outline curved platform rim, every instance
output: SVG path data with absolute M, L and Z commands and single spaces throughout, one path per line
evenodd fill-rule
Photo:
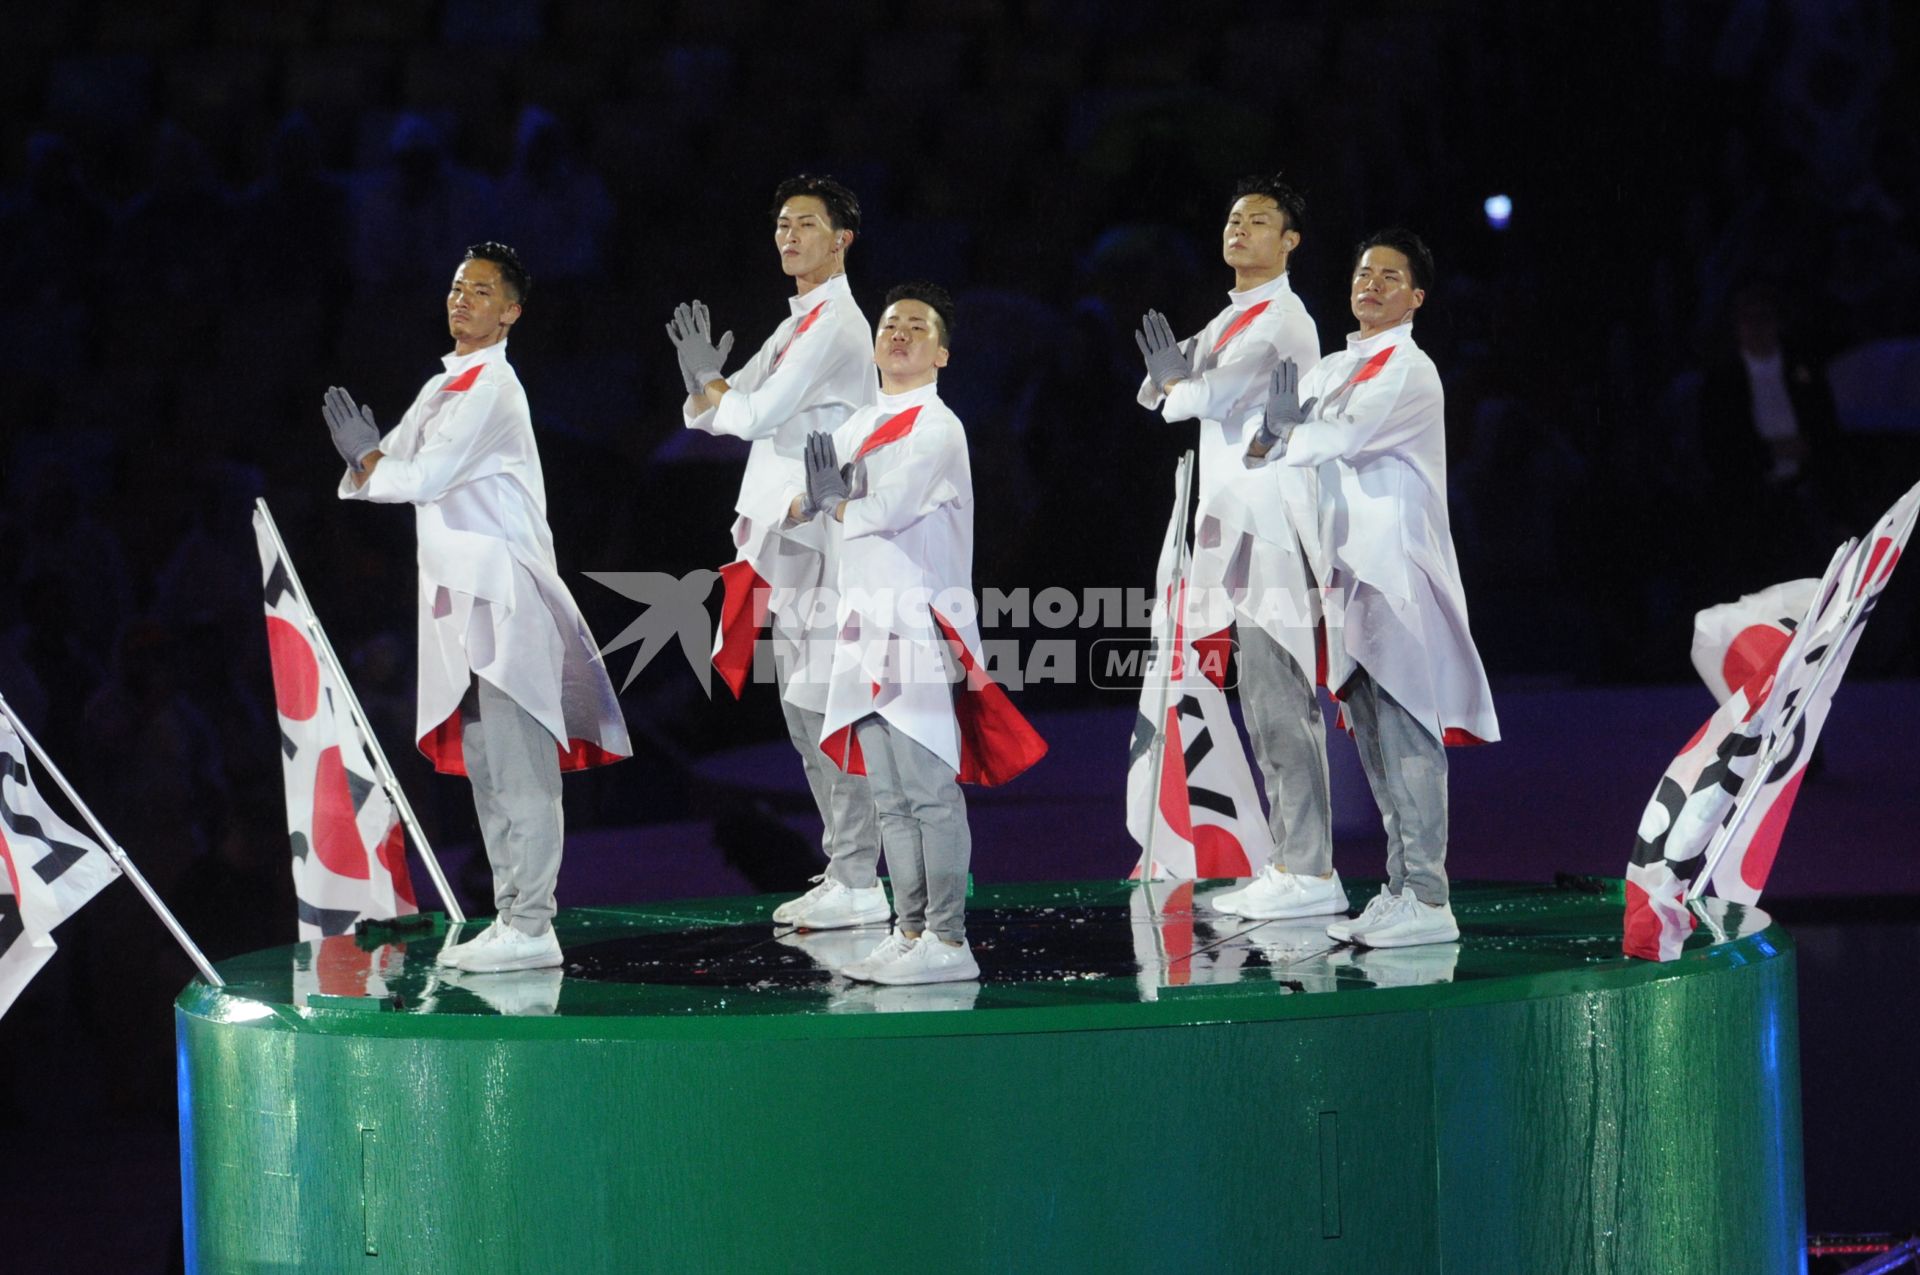
M 1659 964 L 1614 955 L 1552 970 L 1338 994 L 1301 993 L 1284 986 L 1284 970 L 1267 979 L 1159 987 L 1155 1000 L 1125 1000 L 1101 993 L 1115 978 L 1079 975 L 1033 984 L 992 984 L 1000 1003 L 954 1012 L 829 1014 L 756 1003 L 749 992 L 733 1005 L 723 993 L 708 1011 L 634 1005 L 630 985 L 569 977 L 576 1000 L 565 1014 L 524 1016 L 390 1011 L 338 1001 L 304 1007 L 265 996 L 256 970 L 263 960 L 290 965 L 299 947 L 272 949 L 222 963 L 222 974 L 233 981 L 226 991 L 195 981 L 177 999 L 180 1012 L 212 1022 L 315 1035 L 377 1038 L 673 1041 L 941 1037 L 1239 1024 L 1283 1020 L 1322 1020 L 1522 1002 L 1723 973 L 1772 959 L 1792 949 L 1791 938 L 1775 923 L 1738 939 L 1689 949 L 1675 962 Z M 638 907 L 568 909 L 559 920 L 571 948 L 592 944 L 599 928 L 743 923 L 740 918 L 764 917 L 775 898 L 754 896 Z M 1463 906 L 1463 950 L 1494 958 L 1515 936 L 1494 914 L 1479 921 Z M 1618 916 L 1618 881 L 1613 892 L 1557 897 L 1562 904 L 1584 905 L 1591 939 L 1594 921 Z M 1459 887 L 1465 895 L 1501 890 L 1553 896 L 1553 888 L 1542 884 L 1480 883 Z M 1089 890 L 1124 899 L 1127 883 L 1058 883 L 1063 890 Z

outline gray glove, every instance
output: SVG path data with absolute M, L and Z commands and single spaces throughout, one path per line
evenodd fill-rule
M 370 453 L 377 450 L 381 434 L 369 407 L 357 405 L 342 387 L 329 387 L 323 399 L 323 414 L 336 448 L 354 473 L 363 473 L 363 459 Z
M 840 501 L 848 499 L 851 492 L 849 467 L 845 470 L 840 466 L 831 434 L 821 431 L 815 431 L 809 434 L 805 447 L 806 505 L 809 516 L 831 508 Z
M 1136 342 L 1146 363 L 1147 374 L 1152 384 L 1162 389 L 1172 380 L 1186 379 L 1192 375 L 1191 347 L 1184 347 L 1176 340 L 1167 319 L 1157 311 L 1149 310 L 1143 319 L 1141 328 L 1136 333 Z
M 684 380 L 691 394 L 700 392 L 710 382 L 721 379 L 725 360 L 733 345 L 733 336 L 730 331 L 724 334 L 717 346 L 712 342 L 710 317 L 704 304 L 696 300 L 691 305 L 683 304 L 676 307 L 673 319 L 667 326 L 667 333 L 674 346 Z
M 1257 444 L 1270 455 L 1283 455 L 1294 428 L 1308 420 L 1318 398 L 1310 398 L 1303 404 L 1298 400 L 1298 365 L 1290 358 L 1283 358 L 1272 373 L 1261 426 L 1256 435 Z

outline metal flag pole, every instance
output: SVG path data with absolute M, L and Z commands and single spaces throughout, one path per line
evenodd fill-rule
M 315 651 L 331 673 L 344 698 L 353 724 L 359 732 L 374 763 L 377 778 L 395 805 L 398 814 L 419 851 L 451 922 L 456 926 L 467 921 L 370 724 L 309 600 L 264 498 L 258 498 L 255 504 L 303 613 Z
M 1790 706 L 1770 736 L 1770 741 L 1739 793 L 1732 812 L 1715 834 L 1703 858 L 1702 868 L 1684 898 L 1690 902 L 1700 898 L 1764 788 L 1768 777 L 1785 746 L 1792 740 L 1809 705 L 1814 702 L 1864 608 L 1876 594 L 1860 594 L 1869 558 L 1865 541 L 1854 541 L 1840 552 L 1851 551 L 1852 569 L 1834 584 L 1850 595 L 1843 622 L 1838 625 L 1805 693 Z M 1893 541 L 1902 545 L 1911 534 L 1920 509 L 1918 504 Z M 1801 627 L 1805 628 L 1826 592 L 1818 592 Z
M 0 711 L 31 752 L 36 761 L 56 783 L 119 869 L 158 917 L 198 970 L 203 979 L 213 987 L 225 987 L 225 982 L 113 837 L 107 831 L 0 694 Z
M 1173 556 L 1173 574 L 1169 586 L 1166 646 L 1170 656 L 1163 668 L 1155 719 L 1153 723 L 1154 737 L 1151 746 L 1149 810 L 1141 863 L 1141 876 L 1149 921 L 1160 915 L 1149 883 L 1155 864 L 1153 853 L 1156 830 L 1160 821 L 1159 805 L 1164 769 L 1166 740 L 1165 721 L 1173 670 L 1183 653 L 1175 648 L 1184 600 L 1185 564 L 1188 530 L 1187 526 L 1194 452 L 1190 449 L 1182 457 L 1177 467 L 1175 516 L 1170 526 L 1170 543 L 1176 547 Z M 1155 650 L 1160 648 L 1160 633 L 1154 635 Z

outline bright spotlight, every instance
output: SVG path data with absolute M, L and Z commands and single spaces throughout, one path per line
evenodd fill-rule
M 1487 223 L 1494 231 L 1504 231 L 1508 226 L 1512 217 L 1513 207 L 1512 199 L 1505 194 L 1494 194 L 1484 199 L 1483 208 Z

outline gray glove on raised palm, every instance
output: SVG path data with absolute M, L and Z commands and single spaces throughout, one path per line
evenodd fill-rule
M 1187 379 L 1192 375 L 1191 344 L 1183 346 L 1177 341 L 1167 319 L 1157 311 L 1149 310 L 1143 318 L 1141 327 L 1136 333 L 1136 342 L 1146 363 L 1148 379 L 1163 391 L 1170 381 Z
M 1318 398 L 1309 398 L 1303 405 L 1298 398 L 1298 369 L 1294 359 L 1284 358 L 1275 368 L 1272 374 L 1261 426 L 1254 440 L 1267 455 L 1276 456 L 1284 454 L 1293 429 L 1307 420 Z
M 377 449 L 381 435 L 370 408 L 358 405 L 344 389 L 336 386 L 328 389 L 323 398 L 323 414 L 336 448 L 354 473 L 362 473 L 364 457 Z
M 832 437 L 824 431 L 815 431 L 809 434 L 805 447 L 806 501 L 808 517 L 831 508 L 839 502 L 848 499 L 851 493 L 851 466 L 844 469 L 840 466 Z
M 712 341 L 710 316 L 704 304 L 697 300 L 677 306 L 673 318 L 665 328 L 674 346 L 682 375 L 690 396 L 702 393 L 707 384 L 721 379 L 725 360 L 733 345 L 733 335 L 730 330 L 724 334 L 717 345 Z

